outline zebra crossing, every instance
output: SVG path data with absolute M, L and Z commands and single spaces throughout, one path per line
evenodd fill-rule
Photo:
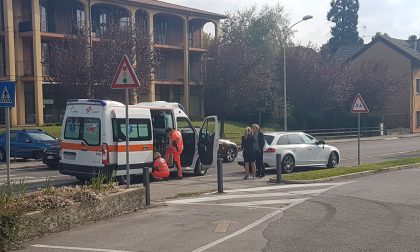
M 317 196 L 320 194 L 339 186 L 346 184 L 351 182 L 343 182 L 341 183 L 325 183 L 303 184 L 277 185 L 229 190 L 225 190 L 225 194 L 219 194 L 213 193 L 207 194 L 201 197 L 165 201 L 168 205 L 196 205 L 236 207 L 256 208 L 260 208 L 283 209 L 291 205 L 295 205 Z

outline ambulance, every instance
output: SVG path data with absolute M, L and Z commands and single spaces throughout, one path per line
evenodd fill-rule
M 60 173 L 73 176 L 82 182 L 88 181 L 99 174 L 105 175 L 109 178 L 114 177 L 120 180 L 126 176 L 126 112 L 125 105 L 116 101 L 89 99 L 74 99 L 68 100 L 62 126 L 60 152 Z M 186 172 L 192 172 L 196 175 L 201 176 L 205 175 L 208 168 L 216 166 L 217 153 L 219 144 L 219 124 L 216 116 L 210 116 L 205 119 L 198 133 L 180 104 L 159 101 L 129 105 L 129 153 L 130 175 L 141 175 L 144 167 L 152 167 L 154 152 L 159 152 L 164 156 L 169 141 L 165 132 L 165 128 L 176 128 L 182 133 L 184 148 L 181 157 L 182 170 Z M 176 166 L 172 165 L 174 160 L 170 160 L 169 165 L 172 171 L 176 171 Z

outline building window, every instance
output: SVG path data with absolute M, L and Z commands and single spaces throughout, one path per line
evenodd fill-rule
M 416 112 L 416 116 L 417 126 L 415 127 L 420 128 L 420 111 L 418 111 Z
M 162 80 L 168 80 L 169 78 L 169 68 L 168 64 L 169 64 L 167 59 L 163 59 L 160 65 L 159 66 L 157 73 L 157 79 Z
M 416 94 L 418 94 L 419 96 L 420 92 L 420 79 L 416 79 Z
M 92 35 L 96 37 L 102 36 L 106 32 L 108 28 L 113 27 L 129 27 L 131 23 L 131 20 L 128 13 L 125 11 L 120 9 L 116 9 L 112 7 L 107 7 L 103 6 L 97 7 L 94 6 L 92 9 L 92 19 L 93 31 Z
M 5 50 L 5 43 L 4 41 L 0 41 L 0 76 L 6 76 L 6 67 Z
M 191 24 L 190 23 L 189 30 L 189 47 L 192 48 L 194 47 L 194 26 Z
M 84 30 L 86 24 L 86 20 L 85 11 L 83 5 L 77 4 L 73 9 L 72 15 L 74 16 L 72 18 L 73 34 L 77 34 L 80 31 Z
M 163 18 L 158 18 L 156 21 L 154 29 L 155 33 L 155 43 L 160 44 L 167 44 L 167 25 L 168 27 L 166 20 Z
M 41 32 L 55 32 L 54 25 L 54 19 L 53 21 L 54 13 L 54 9 L 53 3 L 52 1 L 44 0 L 40 0 L 40 14 L 41 28 Z
M 122 17 L 119 19 L 119 23 L 120 27 L 130 27 L 130 17 L 124 16 L 126 17 Z
M 3 1 L 0 1 L 0 30 L 2 31 L 6 30 L 4 28 L 4 17 L 5 19 L 4 14 Z
M 42 62 L 41 60 L 42 66 L 42 70 L 43 76 L 49 76 L 50 72 L 49 63 L 49 44 L 47 43 L 42 43 L 41 52 Z

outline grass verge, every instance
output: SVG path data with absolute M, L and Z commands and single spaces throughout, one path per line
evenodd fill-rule
M 312 171 L 294 173 L 290 174 L 286 174 L 282 175 L 282 179 L 287 181 L 288 180 L 312 180 L 328 178 L 338 176 L 351 174 L 368 171 L 375 171 L 386 170 L 390 168 L 400 166 L 414 164 L 420 164 L 420 158 L 405 158 L 407 159 L 402 159 L 382 162 L 380 163 L 367 164 L 358 166 L 350 167 L 340 167 L 329 169 L 314 170 Z

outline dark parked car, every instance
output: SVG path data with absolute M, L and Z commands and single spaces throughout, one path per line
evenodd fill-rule
M 219 145 L 218 156 L 224 160 L 226 162 L 233 162 L 237 156 L 238 152 L 238 148 L 236 144 L 235 143 L 225 139 L 219 139 Z
M 52 144 L 47 147 L 44 152 L 42 160 L 44 164 L 45 164 L 50 168 L 59 168 L 59 166 L 60 156 L 59 158 L 60 145 L 58 141 L 56 144 Z
M 51 145 L 58 145 L 58 140 L 41 130 L 28 130 L 25 129 L 21 130 L 10 130 L 10 157 L 17 157 L 25 159 L 41 159 L 46 148 Z M 3 162 L 6 160 L 5 144 L 6 140 L 4 131 L 0 136 L 0 161 Z

